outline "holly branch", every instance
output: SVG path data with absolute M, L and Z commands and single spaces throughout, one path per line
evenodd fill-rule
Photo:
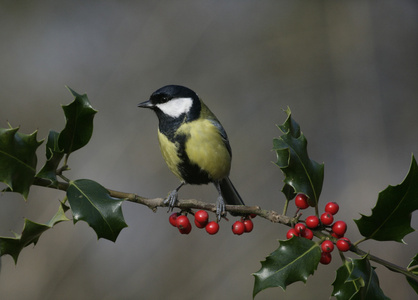
M 226 206 L 226 211 L 245 220 L 255 216 L 290 227 L 287 237 L 261 264 L 261 269 L 253 274 L 255 278 L 253 297 L 268 287 L 285 287 L 297 281 L 307 282 L 309 275 L 313 275 L 319 264 L 328 264 L 332 258 L 331 254 L 335 244 L 343 265 L 337 270 L 332 295 L 338 299 L 359 298 L 387 299 L 380 287 L 377 275 L 371 262 L 381 264 L 390 270 L 404 275 L 413 289 L 418 293 L 418 255 L 405 267 L 398 266 L 359 248 L 358 245 L 368 240 L 403 242 L 403 238 L 415 230 L 410 226 L 412 214 L 418 207 L 418 165 L 413 155 L 409 172 L 401 184 L 389 187 L 381 192 L 370 216 L 363 215 L 355 222 L 363 238 L 353 244 L 346 236 L 346 225 L 344 221 L 333 221 L 338 209 L 337 203 L 327 203 L 324 214 L 320 215 L 318 206 L 324 178 L 324 164 L 320 164 L 309 158 L 307 151 L 307 140 L 301 131 L 299 125 L 291 116 L 291 111 L 286 109 L 287 119 L 279 128 L 283 135 L 273 141 L 273 148 L 277 156 L 276 164 L 284 174 L 284 183 L 282 191 L 285 197 L 282 214 L 255 206 Z M 93 130 L 93 118 L 96 113 L 86 95 L 81 95 L 69 89 L 76 100 L 63 107 L 66 123 L 62 132 L 50 131 L 46 143 L 46 164 L 37 172 L 36 150 L 43 142 L 36 139 L 37 132 L 28 135 L 19 132 L 19 128 L 0 128 L 0 181 L 7 185 L 5 192 L 19 192 L 26 200 L 32 185 L 62 190 L 66 195 L 59 205 L 58 210 L 48 223 L 42 224 L 25 219 L 22 233 L 11 237 L 0 237 L 0 255 L 11 255 L 16 262 L 21 251 L 29 245 L 36 244 L 43 233 L 61 222 L 70 221 L 65 212 L 71 211 L 73 222 L 83 221 L 88 223 L 98 236 L 115 242 L 119 234 L 126 226 L 122 211 L 122 202 L 127 201 L 147 206 L 153 211 L 167 207 L 163 198 L 146 198 L 133 193 L 128 193 L 107 189 L 95 181 L 86 179 L 71 180 L 64 175 L 68 168 L 70 154 L 85 146 L 90 140 Z M 216 205 L 192 199 L 179 199 L 175 206 L 185 216 L 195 210 L 216 212 Z M 302 220 L 301 210 L 314 208 L 314 214 Z M 297 208 L 293 216 L 287 216 L 289 205 L 294 202 Z M 361 257 L 354 259 L 346 256 L 347 250 Z

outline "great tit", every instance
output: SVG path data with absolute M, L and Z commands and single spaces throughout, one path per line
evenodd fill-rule
M 181 183 L 176 189 L 171 192 L 165 202 L 171 210 L 177 201 L 179 189 L 186 184 L 204 184 L 213 183 L 219 193 L 216 212 L 218 220 L 225 214 L 225 204 L 234 205 L 244 205 L 244 203 L 228 176 L 230 171 L 232 154 L 228 138 L 224 128 L 216 117 L 203 102 L 194 91 L 186 87 L 177 85 L 167 85 L 157 90 L 151 95 L 149 100 L 138 104 L 138 107 L 152 109 L 156 114 L 159 120 L 158 137 L 162 155 L 170 170 L 180 179 Z

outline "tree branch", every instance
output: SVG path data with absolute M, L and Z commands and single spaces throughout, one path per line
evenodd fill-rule
M 258 206 L 248 206 L 226 205 L 226 211 L 240 215 L 244 215 L 255 214 L 274 223 L 279 223 L 290 226 L 298 220 L 299 216 L 292 218 L 280 214 L 275 211 L 262 209 Z M 133 193 L 127 193 L 108 189 L 110 196 L 132 202 L 144 205 L 150 208 L 151 210 L 156 211 L 158 207 L 168 207 L 163 198 L 148 198 L 137 195 Z M 392 271 L 400 273 L 418 282 L 418 276 L 415 275 L 407 269 L 396 265 L 392 263 L 370 254 L 360 249 L 354 244 L 349 250 L 361 256 L 367 255 L 369 259 L 386 267 Z M 193 199 L 182 199 L 177 201 L 175 207 L 182 209 L 202 209 L 216 213 L 216 205 L 212 203 L 209 203 Z M 36 177 L 33 184 L 39 186 L 66 191 L 70 185 L 66 182 L 58 182 L 56 186 L 52 186 L 50 181 L 48 180 Z M 323 239 L 323 233 L 318 231 L 315 235 Z
M 295 220 L 287 216 L 281 215 L 275 211 L 262 209 L 258 206 L 248 206 L 226 205 L 226 211 L 239 215 L 243 215 L 255 214 L 274 223 L 279 223 L 289 225 Z M 159 207 L 168 207 L 163 198 L 146 198 L 133 193 L 127 193 L 108 189 L 110 196 L 132 202 L 144 205 L 155 211 Z M 176 204 L 175 207 L 182 209 L 202 209 L 216 213 L 216 205 L 212 203 L 209 203 L 193 199 L 179 199 Z M 65 182 L 58 182 L 56 186 L 52 186 L 50 181 L 45 179 L 36 177 L 33 184 L 39 186 L 67 191 L 69 184 Z
M 401 267 L 390 262 L 375 256 L 358 248 L 354 246 L 350 248 L 350 252 L 351 251 L 361 256 L 367 256 L 370 260 L 380 264 L 384 266 L 390 270 L 394 272 L 400 273 L 413 280 L 417 282 L 418 282 L 418 276 L 413 274 L 411 271 L 406 268 Z

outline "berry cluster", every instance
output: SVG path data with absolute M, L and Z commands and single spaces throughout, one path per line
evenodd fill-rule
M 293 237 L 294 236 L 298 236 L 306 238 L 312 240 L 313 236 L 313 232 L 302 223 L 297 223 L 295 226 L 288 231 L 286 237 L 289 239 Z
M 194 215 L 194 223 L 196 227 L 201 229 L 205 228 L 206 232 L 212 235 L 216 234 L 219 230 L 219 224 L 214 221 L 209 221 L 209 216 L 207 212 L 203 210 L 198 210 Z M 181 234 L 188 234 L 192 231 L 192 226 L 187 215 L 176 212 L 169 215 L 169 222 L 172 226 L 177 227 Z M 232 230 L 234 234 L 239 235 L 243 234 L 245 232 L 251 232 L 253 229 L 253 223 L 250 217 L 256 217 L 252 215 L 253 216 L 243 218 L 242 217 L 240 221 L 236 221 L 232 226 Z
M 334 216 L 339 210 L 339 205 L 334 202 L 328 202 L 325 207 L 325 211 L 319 218 L 314 215 L 308 216 L 305 220 L 305 225 L 301 223 L 298 223 L 286 233 L 288 240 L 294 236 L 299 236 L 311 239 L 313 238 L 313 233 L 311 229 L 316 229 L 322 224 L 322 229 L 331 228 L 330 235 L 338 240 L 335 243 L 339 251 L 344 252 L 349 251 L 351 244 L 350 239 L 343 237 L 348 227 L 344 221 L 338 221 L 334 222 Z M 331 261 L 331 253 L 334 249 L 334 242 L 329 239 L 325 239 L 321 244 L 321 250 L 322 250 L 320 262 L 323 264 L 329 264 Z M 295 205 L 300 209 L 305 209 L 309 207 L 307 195 L 302 194 L 298 194 L 295 199 Z
M 237 235 L 240 235 L 246 232 L 251 232 L 253 229 L 253 225 L 254 227 L 252 220 L 249 218 L 241 218 L 241 220 L 234 222 L 234 224 L 232 226 L 232 232 Z

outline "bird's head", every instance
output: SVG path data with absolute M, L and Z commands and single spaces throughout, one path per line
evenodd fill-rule
M 188 88 L 183 86 L 175 85 L 167 85 L 157 90 L 151 95 L 149 100 L 138 104 L 138 107 L 147 108 L 153 109 L 156 113 L 160 120 L 163 118 L 170 118 L 174 119 L 182 117 L 184 114 L 188 115 L 192 113 L 199 113 L 200 109 L 200 101 L 198 96 L 195 92 Z

